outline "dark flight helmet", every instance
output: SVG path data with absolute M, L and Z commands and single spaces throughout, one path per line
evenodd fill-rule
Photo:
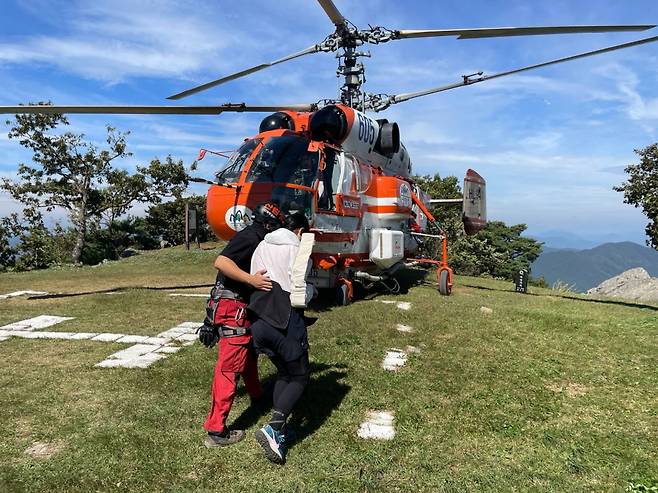
M 269 232 L 284 226 L 286 219 L 278 205 L 273 202 L 268 202 L 257 205 L 253 212 L 253 221 L 262 224 Z

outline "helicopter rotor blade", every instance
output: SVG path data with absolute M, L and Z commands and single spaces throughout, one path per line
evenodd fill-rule
M 332 22 L 333 22 L 336 27 L 344 26 L 347 22 L 345 18 L 340 12 L 335 5 L 332 0 L 318 0 L 318 2 Z
M 418 30 L 401 30 L 395 31 L 391 39 L 402 39 L 428 37 L 451 36 L 457 36 L 457 39 L 468 39 L 502 37 L 543 35 L 564 34 L 589 33 L 625 32 L 634 31 L 644 31 L 656 27 L 656 25 L 583 25 L 581 26 L 557 26 L 535 27 L 512 27 L 490 28 L 458 29 Z
M 321 51 L 317 45 L 314 45 L 303 50 L 274 61 L 269 63 L 260 64 L 212 81 L 203 84 L 186 90 L 168 97 L 169 100 L 178 100 L 186 97 L 222 84 L 251 74 L 278 64 L 309 54 Z
M 97 106 L 93 105 L 77 106 L 50 105 L 14 106 L 0 106 L 0 114 L 139 114 L 143 115 L 154 114 L 189 115 L 218 115 L 224 112 L 270 112 L 286 110 L 302 112 L 317 110 L 317 104 L 304 104 L 261 106 L 254 106 L 243 104 L 229 104 L 214 106 Z
M 411 93 L 406 93 L 390 96 L 387 101 L 389 105 L 398 103 L 422 96 L 445 91 L 514 74 L 561 63 L 605 53 L 658 41 L 658 36 L 654 36 L 635 41 L 611 46 L 604 48 L 565 57 L 521 68 L 489 75 L 483 75 L 481 72 L 472 76 L 463 76 L 463 81 L 456 83 Z

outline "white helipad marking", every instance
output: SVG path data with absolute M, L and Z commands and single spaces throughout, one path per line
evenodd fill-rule
M 18 291 L 0 295 L 0 299 L 6 299 L 20 296 L 33 295 L 44 295 L 48 294 L 48 292 L 40 291 L 24 290 L 22 291 Z
M 386 304 L 396 304 L 397 308 L 404 310 L 410 310 L 412 306 L 410 302 L 399 302 L 391 300 L 377 300 L 380 302 Z
M 366 420 L 361 424 L 357 434 L 358 436 L 364 439 L 371 439 L 390 440 L 394 438 L 395 432 L 393 425 L 394 419 L 394 413 L 391 411 L 370 411 L 367 413 Z
M 153 363 L 179 351 L 182 347 L 192 345 L 197 338 L 195 331 L 202 324 L 195 322 L 184 322 L 153 337 L 149 336 L 114 333 L 103 333 L 35 331 L 74 318 L 43 315 L 0 327 L 0 342 L 8 339 L 12 336 L 29 339 L 89 340 L 100 342 L 109 342 L 134 344 L 128 348 L 115 353 L 95 366 L 104 367 L 146 368 Z
M 401 324 L 397 324 L 396 329 L 401 332 L 410 333 L 408 332 L 413 332 L 413 328 L 410 326 Z
M 132 335 L 125 335 L 120 338 L 115 341 L 115 342 L 122 343 L 142 343 L 146 341 L 149 337 L 148 336 Z
M 208 298 L 207 294 L 187 293 L 170 293 L 169 296 L 174 297 L 197 297 Z
M 398 349 L 393 348 L 387 351 L 384 359 L 382 363 L 382 368 L 389 371 L 396 371 L 400 368 L 406 364 L 407 359 L 407 355 L 405 351 Z
M 91 339 L 92 341 L 109 342 L 113 342 L 123 337 L 125 337 L 125 334 L 109 333 L 101 333 Z
M 146 368 L 156 361 L 166 358 L 166 355 L 158 354 L 152 352 L 146 353 L 134 358 L 128 359 L 111 359 L 109 358 L 95 365 L 95 366 L 109 368 L 115 367 L 134 368 Z
M 112 368 L 120 367 L 127 368 L 146 368 L 156 361 L 166 358 L 170 354 L 177 352 L 184 346 L 188 346 L 194 343 L 197 338 L 195 332 L 200 323 L 194 322 L 183 322 L 177 326 L 161 333 L 154 337 L 145 337 L 139 341 L 142 344 L 136 344 L 124 350 L 112 354 L 105 360 L 95 365 L 99 367 Z M 143 336 L 124 336 L 115 342 L 126 342 L 132 338 L 136 339 Z M 176 346 L 173 344 L 181 344 L 181 346 Z
M 71 320 L 75 317 L 64 317 L 44 315 L 41 315 L 36 317 L 17 322 L 0 327 L 0 329 L 12 331 L 31 331 L 48 327 L 69 320 Z

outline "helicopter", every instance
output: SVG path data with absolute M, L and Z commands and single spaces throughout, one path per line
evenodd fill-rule
M 348 304 L 354 296 L 355 283 L 368 288 L 381 284 L 393 293 L 400 289 L 394 273 L 407 265 L 436 266 L 439 293 L 448 295 L 452 292 L 453 272 L 448 263 L 446 236 L 429 209 L 434 204 L 461 203 L 465 233 L 473 235 L 486 226 L 486 182 L 474 169 L 466 171 L 462 199 L 444 199 L 428 197 L 413 180 L 411 157 L 401 140 L 399 124 L 372 115 L 402 102 L 561 63 L 658 41 L 658 35 L 493 74 L 476 73 L 462 76 L 454 83 L 402 94 L 369 93 L 362 89 L 365 82 L 365 66 L 360 60 L 371 55 L 360 47 L 407 39 L 445 36 L 467 39 L 545 35 L 644 31 L 656 25 L 610 25 L 401 30 L 377 26 L 360 29 L 343 16 L 332 0 L 316 0 L 336 29 L 317 44 L 269 63 L 262 63 L 169 96 L 168 100 L 178 100 L 271 67 L 311 54 L 337 52 L 338 65 L 337 74 L 345 79 L 337 99 L 324 99 L 314 103 L 259 106 L 233 102 L 215 106 L 0 106 L 0 113 L 64 113 L 217 115 L 227 112 L 270 112 L 262 121 L 256 135 L 246 139 L 212 180 L 193 179 L 210 185 L 207 195 L 208 223 L 219 238 L 227 240 L 249 223 L 255 205 L 273 200 L 286 212 L 303 212 L 309 219 L 315 237 L 309 281 L 319 288 L 334 289 L 339 304 Z M 440 261 L 417 255 L 419 247 L 429 239 L 438 240 Z

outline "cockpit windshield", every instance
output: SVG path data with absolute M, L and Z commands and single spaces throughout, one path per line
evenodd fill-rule
M 318 171 L 318 152 L 312 152 L 308 151 L 309 140 L 293 135 L 285 135 L 277 137 L 273 137 L 268 140 L 255 158 L 246 181 L 281 183 L 289 183 L 308 187 L 312 187 Z
M 222 183 L 228 183 L 237 182 L 246 162 L 256 146 L 260 143 L 261 139 L 251 139 L 243 144 L 229 159 L 225 167 L 216 174 L 216 181 Z

